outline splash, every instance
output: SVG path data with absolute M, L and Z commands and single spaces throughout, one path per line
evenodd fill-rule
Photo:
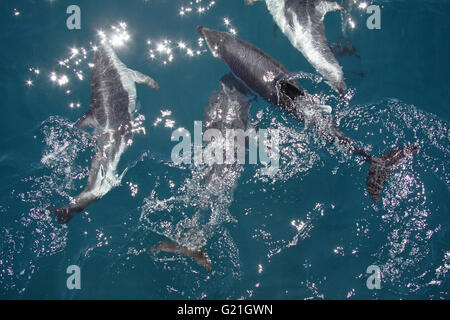
M 232 194 L 235 185 L 241 173 L 242 168 L 236 168 L 223 166 L 219 167 L 197 166 L 193 167 L 192 177 L 186 179 L 184 183 L 178 190 L 176 195 L 164 200 L 159 200 L 154 192 L 150 197 L 145 199 L 145 203 L 142 209 L 141 220 L 149 229 L 191 250 L 197 250 L 205 246 L 207 242 L 214 234 L 221 225 L 235 221 L 228 210 L 233 198 Z
M 3 294 L 14 296 L 24 293 L 33 274 L 38 271 L 37 263 L 38 259 L 54 255 L 65 249 L 67 240 L 67 228 L 59 226 L 49 210 L 57 201 L 58 197 L 68 197 L 67 193 L 76 191 L 78 187 L 76 182 L 87 177 L 87 169 L 82 163 L 80 156 L 94 146 L 88 137 L 79 134 L 68 121 L 57 117 L 52 117 L 42 124 L 39 135 L 42 139 L 44 150 L 39 166 L 34 175 L 21 179 L 9 193 L 13 200 L 8 208 L 9 216 L 8 222 L 3 226 L 0 238 L 3 249 L 0 255 L 0 263 L 1 267 L 0 280 Z
M 278 109 L 271 106 L 266 106 L 265 109 L 257 112 L 255 126 L 277 128 L 280 134 L 280 162 L 285 169 L 281 168 L 274 179 L 263 176 L 261 170 L 257 170 L 255 178 L 262 181 L 274 183 L 277 181 L 286 181 L 302 173 L 306 173 L 321 162 L 321 158 L 315 150 L 318 148 L 324 148 L 332 155 L 337 156 L 341 162 L 347 162 L 352 159 L 351 154 L 335 145 L 331 145 L 322 137 L 327 134 L 330 135 L 332 121 L 334 114 L 342 108 L 347 107 L 354 91 L 350 90 L 351 93 L 347 99 L 343 100 L 338 100 L 333 91 L 327 87 L 324 87 L 324 78 L 313 74 L 302 72 L 293 73 L 288 79 L 281 79 L 285 81 L 301 80 L 302 85 L 308 86 L 308 90 L 317 93 L 313 94 L 308 94 L 304 97 L 298 98 L 295 103 L 295 107 L 304 115 L 304 123 L 299 123 L 298 121 L 283 113 L 281 115 Z
M 431 239 L 447 232 L 441 225 L 436 225 L 432 220 L 441 213 L 440 205 L 433 200 L 433 190 L 437 184 L 448 185 L 450 177 L 447 164 L 450 156 L 450 147 L 448 143 L 448 124 L 435 116 L 424 113 L 412 105 L 405 104 L 398 100 L 392 99 L 377 105 L 356 108 L 346 115 L 348 125 L 365 132 L 367 136 L 383 134 L 386 138 L 381 142 L 385 148 L 410 140 L 414 140 L 421 146 L 421 151 L 414 161 L 408 161 L 391 177 L 382 200 L 381 231 L 387 235 L 386 243 L 380 246 L 374 255 L 382 270 L 385 281 L 384 285 L 394 292 L 400 295 L 410 296 L 419 293 L 429 287 L 430 283 L 439 284 L 443 277 L 441 273 L 433 273 L 433 270 L 444 270 L 447 262 L 445 252 L 442 253 L 442 261 L 436 260 Z M 427 172 L 433 172 L 435 182 L 431 184 L 425 183 Z M 365 211 L 373 211 L 369 206 Z
M 389 99 L 374 104 L 359 106 L 342 107 L 335 109 L 336 119 L 346 133 L 358 135 L 372 149 L 378 153 L 412 141 L 421 146 L 421 152 L 412 160 L 406 161 L 393 175 L 386 186 L 381 205 L 376 207 L 368 198 L 361 216 L 356 214 L 356 224 L 347 232 L 355 234 L 352 243 L 337 244 L 331 254 L 338 256 L 359 255 L 362 247 L 372 252 L 373 263 L 381 267 L 383 275 L 383 288 L 395 296 L 418 297 L 431 290 L 445 294 L 444 285 L 448 279 L 448 227 L 435 222 L 442 221 L 443 205 L 436 201 L 435 191 L 447 187 L 449 183 L 448 161 L 450 156 L 450 146 L 448 142 L 448 124 L 434 115 L 428 114 L 413 106 L 395 99 Z M 303 181 L 314 167 L 324 167 L 335 155 L 321 151 L 324 147 L 314 142 L 314 133 L 286 117 L 273 107 L 269 107 L 257 115 L 259 125 L 269 120 L 271 125 L 280 128 L 280 135 L 284 143 L 281 148 L 282 164 L 279 174 L 270 180 L 257 174 L 253 178 L 262 182 L 258 186 L 262 192 L 269 193 L 267 183 L 278 188 L 293 181 Z M 304 208 L 304 212 L 295 212 L 296 219 L 284 219 L 285 230 L 291 229 L 290 233 L 279 234 L 280 218 L 274 224 L 271 212 L 265 214 L 262 224 L 256 224 L 251 237 L 265 245 L 267 262 L 293 247 L 301 247 L 305 239 L 314 242 L 314 231 L 320 231 L 322 223 L 336 208 L 330 201 L 318 203 L 310 209 Z M 325 297 L 330 283 L 323 281 L 324 274 L 313 270 L 316 266 L 306 259 L 305 264 L 308 275 L 301 285 L 314 298 Z M 365 189 L 364 183 L 367 172 L 366 165 L 357 166 L 352 162 L 329 170 L 335 175 L 341 170 L 357 171 L 352 176 L 361 191 Z M 281 192 L 270 199 L 275 202 L 299 201 L 299 197 L 294 199 Z M 250 208 L 249 212 L 264 212 L 266 204 Z M 349 289 L 349 297 L 365 294 L 354 289 Z M 443 245 L 436 248 L 436 241 Z M 243 184 L 253 183 L 251 179 Z M 443 295 L 434 295 L 437 299 Z

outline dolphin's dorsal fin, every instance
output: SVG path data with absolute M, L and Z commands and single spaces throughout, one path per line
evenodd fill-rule
M 316 11 L 322 21 L 327 13 L 330 12 L 339 10 L 343 10 L 343 8 L 337 3 L 333 1 L 323 0 L 319 1 L 318 0 L 315 6 L 316 10 Z
M 80 120 L 77 125 L 77 128 L 80 129 L 86 127 L 90 127 L 94 128 L 98 126 L 98 122 L 95 119 L 93 115 L 91 110 L 89 110 Z

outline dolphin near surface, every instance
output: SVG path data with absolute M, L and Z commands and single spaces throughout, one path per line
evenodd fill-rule
M 339 4 L 333 1 L 323 0 L 265 0 L 268 9 L 280 29 L 287 37 L 293 46 L 300 51 L 312 66 L 325 78 L 327 83 L 341 96 L 345 95 L 347 89 L 342 68 L 336 59 L 326 39 L 324 23 L 323 22 L 325 15 L 329 12 L 343 9 Z M 251 5 L 260 0 L 245 0 L 246 4 Z
M 86 187 L 79 195 L 72 199 L 69 206 L 52 210 L 56 215 L 59 223 L 67 223 L 78 213 L 82 212 L 91 204 L 99 200 L 113 188 L 119 184 L 126 170 L 119 176 L 116 172 L 121 156 L 132 142 L 132 121 L 136 106 L 136 88 L 135 83 L 144 84 L 158 91 L 159 85 L 155 80 L 137 71 L 127 68 L 119 59 L 110 45 L 104 41 L 97 49 L 94 54 L 94 64 L 91 82 L 91 96 L 90 109 L 77 124 L 77 128 L 89 127 L 93 128 L 93 135 L 96 141 L 96 151 L 92 160 Z
M 201 226 L 195 223 L 196 227 L 188 230 L 189 239 L 198 238 L 203 240 L 196 243 L 182 239 L 171 239 L 172 241 L 163 241 L 149 250 L 154 254 L 164 252 L 187 256 L 208 271 L 212 271 L 212 263 L 204 248 L 207 241 L 213 235 L 218 226 L 225 221 L 229 221 L 228 208 L 232 202 L 234 190 L 243 170 L 242 166 L 236 160 L 232 163 L 215 164 L 196 167 L 191 175 L 202 177 L 201 183 L 194 193 L 202 194 L 199 209 L 204 212 L 208 212 L 209 220 L 205 225 Z M 204 113 L 204 123 L 207 130 L 212 129 L 219 130 L 225 138 L 226 130 L 236 130 L 240 129 L 245 131 L 251 127 L 249 119 L 249 109 L 251 105 L 251 98 L 252 94 L 246 86 L 230 73 L 221 78 L 219 91 L 212 94 Z M 226 141 L 218 139 L 206 143 L 205 148 L 214 144 L 223 150 Z M 199 237 L 193 237 L 191 233 L 203 235 Z M 193 220 L 198 220 L 199 211 L 197 213 Z
M 359 147 L 357 142 L 344 134 L 337 126 L 332 116 L 323 119 L 320 112 L 313 112 L 316 107 L 314 97 L 300 88 L 297 81 L 290 80 L 291 75 L 283 65 L 258 48 L 228 33 L 216 31 L 203 27 L 198 27 L 198 31 L 205 39 L 214 56 L 223 60 L 235 75 L 240 79 L 252 90 L 269 102 L 278 106 L 302 122 L 309 121 L 317 130 L 319 135 L 323 140 L 336 145 L 342 150 L 346 150 L 361 157 L 371 165 L 366 183 L 371 199 L 376 202 L 380 202 L 382 190 L 392 171 L 406 158 L 411 156 L 420 150 L 418 146 L 410 145 L 397 148 L 388 152 L 379 158 L 373 157 L 367 152 Z M 324 119 L 326 125 L 322 124 Z
M 212 264 L 210 259 L 206 253 L 200 249 L 190 249 L 184 246 L 176 244 L 172 242 L 164 241 L 150 249 L 150 252 L 156 254 L 160 252 L 172 253 L 174 254 L 183 255 L 190 258 L 205 269 L 205 270 L 210 271 L 212 270 Z

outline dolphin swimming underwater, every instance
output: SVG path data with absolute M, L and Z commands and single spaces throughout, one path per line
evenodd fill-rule
M 327 83 L 341 96 L 345 95 L 347 89 L 342 68 L 336 59 L 327 41 L 325 33 L 325 29 L 323 21 L 326 14 L 331 11 L 342 10 L 342 7 L 336 2 L 325 0 L 265 0 L 267 7 L 281 31 L 286 35 L 293 46 L 300 51 L 312 66 L 325 78 Z M 244 0 L 249 5 L 261 0 Z
M 206 253 L 200 249 L 188 249 L 186 246 L 178 245 L 172 242 L 164 241 L 150 249 L 150 252 L 156 254 L 160 252 L 163 252 L 176 254 L 183 255 L 190 258 L 205 269 L 205 270 L 210 271 L 212 270 L 212 264 L 210 259 Z
M 289 71 L 280 63 L 258 48 L 227 33 L 213 30 L 198 26 L 199 33 L 204 36 L 208 45 L 214 56 L 222 59 L 236 76 L 240 79 L 252 90 L 269 102 L 278 106 L 302 122 L 309 121 L 317 130 L 320 137 L 327 142 L 335 144 L 341 149 L 347 150 L 362 157 L 371 165 L 366 183 L 371 199 L 376 202 L 380 202 L 382 190 L 392 171 L 406 158 L 420 151 L 418 146 L 409 145 L 391 150 L 379 158 L 373 157 L 367 152 L 359 147 L 356 141 L 346 136 L 337 126 L 332 116 L 323 119 L 320 112 L 313 112 L 322 106 L 317 106 L 314 97 L 298 86 L 298 82 L 293 80 Z
M 78 213 L 82 212 L 91 204 L 99 200 L 113 188 L 119 184 L 126 170 L 119 177 L 116 172 L 121 156 L 132 142 L 132 119 L 136 106 L 136 90 L 135 83 L 144 84 L 158 91 L 159 86 L 155 80 L 137 71 L 127 68 L 119 59 L 110 45 L 105 42 L 98 47 L 94 55 L 94 64 L 91 82 L 91 101 L 89 110 L 77 124 L 77 128 L 90 127 L 94 129 L 93 134 L 96 141 L 96 151 L 91 163 L 87 184 L 84 190 L 70 202 L 70 206 L 52 210 L 56 215 L 59 223 L 67 223 Z
M 189 228 L 184 234 L 177 233 L 177 239 L 170 239 L 175 242 L 164 241 L 150 249 L 151 253 L 167 252 L 187 256 L 208 271 L 212 270 L 212 263 L 204 248 L 208 239 L 212 237 L 219 226 L 225 221 L 229 220 L 228 208 L 232 202 L 234 190 L 243 170 L 242 165 L 236 162 L 236 157 L 235 162 L 228 164 L 218 164 L 199 166 L 193 170 L 192 176 L 201 177 L 200 185 L 189 183 L 187 187 L 194 188 L 191 192 L 199 196 L 200 200 L 198 204 L 199 210 L 209 214 L 209 221 L 202 225 L 197 221 L 201 212 L 197 211 L 192 220 L 196 221 L 193 228 Z M 252 94 L 244 84 L 230 73 L 222 77 L 220 84 L 220 90 L 210 97 L 208 105 L 205 109 L 204 118 L 205 128 L 219 130 L 225 138 L 226 131 L 232 129 L 236 130 L 241 129 L 245 131 L 252 127 L 249 122 L 249 109 L 252 102 L 249 98 Z M 214 144 L 223 150 L 225 141 L 214 140 L 206 143 L 206 147 Z

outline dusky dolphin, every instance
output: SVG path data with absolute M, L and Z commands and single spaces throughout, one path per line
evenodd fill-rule
M 99 200 L 113 188 L 119 184 L 126 170 L 119 176 L 116 172 L 121 156 L 132 142 L 132 121 L 136 106 L 136 100 L 137 96 L 135 83 L 144 84 L 158 91 L 159 85 L 155 80 L 137 71 L 127 68 L 119 59 L 110 45 L 104 41 L 97 49 L 94 54 L 94 64 L 91 81 L 91 96 L 90 109 L 81 119 L 76 126 L 80 129 L 86 127 L 92 127 L 96 145 L 95 155 L 92 160 L 86 187 L 79 195 L 72 199 L 69 206 L 52 210 L 56 215 L 59 223 L 67 223 L 78 213 L 82 212 L 91 204 Z
M 342 68 L 336 59 L 326 39 L 324 23 L 323 22 L 325 15 L 329 12 L 343 9 L 339 4 L 333 1 L 323 0 L 265 0 L 268 9 L 280 29 L 287 37 L 293 46 L 300 51 L 312 66 L 325 78 L 327 83 L 341 96 L 345 95 L 347 89 Z M 249 6 L 260 0 L 244 0 Z
M 206 253 L 200 249 L 197 250 L 193 249 L 188 249 L 187 247 L 173 243 L 173 242 L 164 241 L 150 249 L 150 252 L 156 254 L 160 252 L 172 253 L 174 254 L 183 255 L 190 258 L 208 271 L 212 271 L 212 264 L 210 259 Z
M 242 166 L 236 162 L 228 164 L 217 164 L 201 166 L 195 168 L 192 175 L 202 178 L 199 188 L 194 190 L 194 194 L 201 194 L 200 199 L 199 209 L 210 214 L 209 220 L 203 227 L 196 222 L 195 227 L 187 231 L 189 239 L 202 238 L 199 244 L 191 243 L 182 235 L 180 239 L 170 239 L 174 241 L 163 241 L 149 250 L 153 253 L 165 252 L 187 256 L 208 271 L 212 270 L 212 262 L 203 247 L 209 238 L 214 235 L 214 231 L 223 221 L 227 220 L 228 208 L 232 201 L 234 189 L 242 171 Z M 253 95 L 247 87 L 231 73 L 221 78 L 219 91 L 212 94 L 204 113 L 204 124 L 206 129 L 217 129 L 225 138 L 226 130 L 236 130 L 241 129 L 245 131 L 251 127 L 249 120 L 249 110 Z M 220 141 L 213 141 L 206 143 L 205 148 L 211 144 L 218 144 L 220 149 L 224 149 L 225 140 Z M 191 234 L 198 233 L 201 237 L 196 237 Z M 193 188 L 198 188 L 194 183 Z M 192 219 L 198 221 L 198 217 Z M 200 215 L 199 211 L 195 215 Z
M 302 107 L 308 105 L 314 108 L 316 103 L 314 97 L 299 87 L 298 82 L 293 80 L 289 71 L 279 62 L 258 48 L 228 33 L 216 31 L 203 27 L 198 27 L 199 33 L 204 36 L 208 45 L 214 56 L 223 60 L 235 75 L 240 79 L 252 90 L 269 102 L 278 106 L 302 122 L 307 119 L 319 128 L 318 133 L 323 140 L 336 145 L 342 150 L 347 150 L 362 157 L 371 165 L 366 183 L 371 199 L 376 202 L 380 201 L 382 190 L 392 171 L 407 157 L 411 156 L 420 150 L 418 146 L 410 145 L 397 148 L 388 152 L 379 158 L 373 157 L 367 152 L 359 147 L 356 141 L 346 136 L 337 126 L 332 116 L 327 117 L 328 125 L 320 125 L 319 113 L 309 113 L 307 108 Z

